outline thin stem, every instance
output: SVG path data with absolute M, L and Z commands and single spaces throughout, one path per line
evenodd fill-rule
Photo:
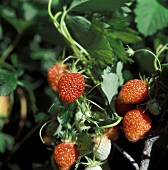
M 102 83 L 98 83 L 98 84 L 93 87 L 93 88 L 89 90 L 85 96 L 88 96 L 89 93 L 91 93 L 91 91 L 95 89 L 95 88 L 101 84 Z
M 96 103 L 86 98 L 83 100 L 85 100 L 93 104 L 99 108 L 101 110 L 107 115 L 107 113 L 105 109 L 100 106 Z
M 158 48 L 160 49 L 156 51 L 158 52 L 156 53 L 158 57 L 159 57 L 161 53 L 165 50 L 168 49 L 167 47 L 168 45 L 168 43 L 162 47 Z
M 113 141 L 113 146 L 120 152 L 125 156 L 123 157 L 126 157 L 128 159 L 135 169 L 135 170 L 139 170 L 139 166 L 131 156 L 125 151 L 121 148 L 114 142 Z
M 102 129 L 109 128 L 113 127 L 119 124 L 123 118 L 122 117 L 118 117 L 118 120 L 116 122 L 109 125 L 101 126 L 98 128 L 104 128 Z
M 152 52 L 146 49 L 139 49 L 141 50 L 136 50 L 135 53 L 138 52 L 144 51 L 149 53 L 155 57 L 154 62 L 154 66 L 155 70 L 160 70 L 161 71 L 162 70 L 160 62 L 158 58 L 158 56 L 157 56 Z M 158 66 L 159 64 L 159 68 Z

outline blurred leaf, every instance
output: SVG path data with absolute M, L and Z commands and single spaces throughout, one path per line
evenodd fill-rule
M 16 89 L 18 80 L 11 71 L 10 73 L 9 71 L 4 69 L 0 69 L 0 95 L 4 96 L 5 95 L 6 95 L 10 93 L 14 90 Z
M 168 9 L 167 9 L 159 3 L 158 2 L 157 0 L 152 0 L 144 1 L 138 0 L 137 5 L 134 11 L 136 15 L 135 22 L 137 23 L 137 27 L 139 31 L 140 32 L 145 36 L 149 36 L 154 34 L 155 33 L 159 30 L 164 28 L 168 26 Z
M 42 112 L 38 113 L 35 117 L 35 122 L 39 122 L 44 120 L 48 115 L 45 113 Z
M 108 66 L 105 70 L 104 68 L 103 74 L 102 76 L 103 80 L 101 84 L 101 87 L 107 98 L 110 105 L 112 98 L 118 93 L 118 89 L 120 82 L 119 84 L 119 79 L 117 74 L 112 72 L 111 73 L 111 68 Z
M 0 27 L 0 41 L 3 37 L 3 30 L 1 24 Z
M 3 153 L 7 150 L 5 149 L 12 150 L 14 144 L 14 140 L 13 137 L 7 134 L 0 132 L 0 152 Z
M 38 10 L 33 6 L 29 3 L 23 3 L 23 7 L 22 5 L 24 12 L 24 19 L 27 21 L 32 21 L 34 19 L 38 12 Z
M 35 96 L 33 92 L 33 87 L 31 83 L 28 81 L 26 80 L 22 80 L 18 82 L 19 85 L 25 89 L 28 93 L 31 105 L 30 106 L 30 107 L 34 114 L 35 112 L 36 114 L 37 109 L 36 104 L 36 100 Z
M 118 1 L 114 0 L 88 0 L 86 3 L 86 0 L 73 0 L 71 7 L 72 6 L 77 6 L 72 9 L 74 11 L 84 12 L 89 11 L 112 11 L 116 10 L 124 5 L 125 3 L 133 1 L 131 0 L 116 0 Z M 80 5 L 76 5 L 79 3 L 80 3 Z M 83 2 L 85 3 L 82 3 Z

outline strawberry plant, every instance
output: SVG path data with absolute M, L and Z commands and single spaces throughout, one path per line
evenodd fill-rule
M 126 0 L 76 0 L 60 1 L 56 0 L 38 1 L 15 0 L 11 2 L 2 1 L 2 7 L 0 7 L 2 22 L 0 26 L 0 102 L 0 169 L 9 169 L 13 170 L 26 169 L 36 170 L 40 169 L 67 170 L 87 170 L 134 169 L 138 170 L 161 169 L 167 165 L 167 132 L 168 128 L 167 109 L 167 93 L 168 85 L 167 80 L 168 52 L 167 21 L 166 17 L 168 12 L 167 6 L 163 1 L 155 0 L 146 2 Z M 163 160 L 157 156 L 162 155 Z

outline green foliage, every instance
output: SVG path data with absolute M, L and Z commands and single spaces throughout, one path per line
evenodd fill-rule
M 7 134 L 0 132 L 0 153 L 4 153 L 6 150 L 12 150 L 14 143 L 14 138 L 11 136 Z
M 102 11 L 112 11 L 117 9 L 123 6 L 124 6 L 125 3 L 133 1 L 131 0 L 121 0 L 117 1 L 113 0 L 73 0 L 72 4 L 71 5 L 72 8 L 73 6 L 73 11 L 78 11 L 82 12 L 89 11 L 97 11 L 101 12 Z M 82 4 L 77 6 L 77 4 L 81 3 L 79 4 Z M 75 6 L 77 7 L 74 8 L 74 6 Z
M 123 85 L 123 81 L 122 72 L 123 64 L 120 62 L 118 62 L 116 68 L 116 72 L 112 72 L 111 68 L 108 66 L 104 71 L 102 76 L 103 80 L 101 84 L 101 87 L 106 96 L 107 96 L 109 104 L 111 103 L 111 101 L 118 92 L 118 88 Z
M 18 80 L 16 76 L 11 72 L 7 70 L 3 69 L 0 69 L 0 95 L 5 96 L 3 95 L 7 95 L 14 91 L 16 89 Z
M 138 0 L 137 5 L 134 11 L 136 15 L 135 22 L 137 23 L 137 27 L 139 31 L 140 32 L 145 36 L 149 36 L 154 34 L 155 33 L 159 30 L 164 28 L 168 26 L 168 9 L 163 6 L 156 0 L 152 0 L 144 1 Z
M 167 97 L 167 79 L 168 57 L 167 48 L 168 38 L 167 34 L 168 18 L 168 11 L 167 4 L 162 0 L 134 1 L 128 0 L 42 0 L 31 1 L 29 0 L 16 0 L 8 1 L 2 0 L 0 8 L 1 23 L 0 28 L 0 95 L 6 95 L 12 93 L 11 112 L 10 116 L 5 119 L 0 119 L 0 158 L 0 170 L 3 165 L 15 168 L 15 164 L 21 169 L 20 161 L 26 162 L 23 166 L 23 170 L 30 166 L 34 169 L 56 169 L 55 164 L 51 159 L 54 146 L 61 141 L 61 137 L 65 131 L 75 130 L 79 153 L 79 158 L 76 165 L 79 166 L 85 155 L 90 156 L 94 144 L 92 138 L 96 132 L 100 133 L 104 129 L 99 126 L 110 127 L 120 121 L 120 117 L 116 117 L 113 100 L 118 93 L 120 88 L 124 82 L 132 78 L 137 78 L 141 72 L 150 77 L 155 73 L 155 69 L 157 65 L 156 58 L 160 61 L 163 71 L 158 83 L 159 93 L 158 102 L 162 109 L 158 118 L 159 122 L 154 126 L 162 126 L 162 122 L 167 122 L 167 100 L 163 99 Z M 85 92 L 77 102 L 71 103 L 61 103 L 58 92 L 53 92 L 50 88 L 47 79 L 47 71 L 57 60 L 64 61 L 69 67 L 76 66 L 79 71 L 84 75 L 86 82 Z M 75 113 L 80 110 L 84 111 L 84 117 L 85 125 L 89 130 L 78 131 L 75 127 L 77 122 L 74 123 Z M 167 133 L 160 138 L 156 146 L 167 151 Z M 129 45 L 136 53 L 132 56 L 127 56 L 126 50 Z M 150 53 L 139 51 L 137 49 L 147 49 L 151 51 Z M 23 156 L 22 149 L 31 159 L 31 163 L 28 158 Z M 51 2 L 51 15 L 49 15 L 48 2 Z M 21 96 L 18 91 L 19 87 L 24 91 Z M 128 147 L 124 145 L 128 149 L 134 149 L 135 144 Z M 39 139 L 38 132 L 39 128 L 41 130 L 40 138 L 42 142 Z M 151 164 L 151 168 L 156 169 L 155 164 Z M 116 169 L 120 169 L 118 163 Z M 85 113 L 88 109 L 91 112 Z M 161 166 L 162 162 L 157 164 Z M 157 122 L 157 118 L 153 119 Z

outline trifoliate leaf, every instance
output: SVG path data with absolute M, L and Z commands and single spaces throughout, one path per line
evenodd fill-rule
M 116 73 L 112 73 L 111 70 L 112 69 L 108 66 L 105 70 L 104 68 L 103 76 L 102 74 L 103 82 L 101 83 L 101 87 L 107 98 L 109 103 L 110 104 L 113 97 L 118 93 L 119 81 L 118 75 Z
M 0 95 L 1 95 L 3 96 L 8 94 L 12 92 L 17 86 L 18 79 L 15 77 L 13 73 L 9 71 L 4 69 L 0 69 Z
M 138 0 L 137 6 L 136 7 L 134 11 L 136 15 L 135 22 L 137 23 L 137 27 L 139 31 L 140 32 L 144 35 L 147 36 L 151 35 L 155 33 L 159 30 L 164 28 L 168 26 L 168 9 L 163 6 L 156 0 L 146 0 L 148 1 L 142 0 Z

